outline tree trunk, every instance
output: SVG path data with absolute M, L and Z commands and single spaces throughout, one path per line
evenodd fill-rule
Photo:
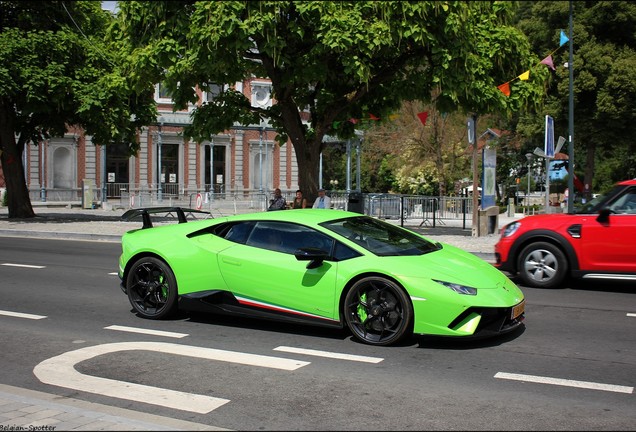
M 292 143 L 294 143 L 294 148 L 297 160 L 298 172 L 299 188 L 303 191 L 303 195 L 307 198 L 308 206 L 314 202 L 318 195 L 319 164 L 321 149 L 320 142 L 307 142 L 303 136 L 298 139 L 290 136 Z
M 4 101 L 0 101 L 0 160 L 6 185 L 8 212 L 8 218 L 34 218 L 35 214 L 32 207 L 26 182 L 24 168 L 22 164 L 22 151 L 16 142 L 11 114 L 8 111 L 7 105 Z

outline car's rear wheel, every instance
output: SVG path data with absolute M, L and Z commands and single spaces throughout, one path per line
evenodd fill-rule
M 413 313 L 412 306 L 408 297 L 403 289 L 392 281 L 381 277 L 367 277 L 356 282 L 347 293 L 344 305 L 344 312 L 346 324 L 356 338 L 367 344 L 383 346 L 396 343 L 410 332 Z
M 152 319 L 161 319 L 167 317 L 176 310 L 177 288 L 176 279 L 170 267 L 163 261 L 154 257 L 143 257 L 134 262 L 130 269 L 126 282 L 126 286 L 129 300 L 135 311 L 142 317 Z
M 551 288 L 558 286 L 563 281 L 567 274 L 568 270 L 568 264 L 564 253 L 556 246 L 547 242 L 535 242 L 527 246 L 521 251 L 518 261 L 518 267 L 519 275 L 524 284 L 532 287 Z

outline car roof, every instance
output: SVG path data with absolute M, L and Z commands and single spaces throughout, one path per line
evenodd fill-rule
M 636 185 L 636 177 L 635 179 L 627 180 L 619 182 L 618 185 L 622 185 L 627 186 Z
M 341 210 L 327 209 L 295 209 L 291 210 L 268 211 L 251 213 L 239 214 L 227 217 L 226 220 L 230 220 L 234 221 L 241 220 L 267 220 L 289 222 L 295 222 L 309 224 L 319 224 L 328 221 L 349 217 L 364 216 L 358 213 Z

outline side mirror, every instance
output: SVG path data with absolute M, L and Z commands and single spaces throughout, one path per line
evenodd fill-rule
M 598 217 L 595 219 L 600 223 L 608 223 L 609 221 L 609 216 L 611 212 L 611 210 L 607 208 L 604 208 L 599 211 Z
M 306 268 L 311 269 L 316 268 L 321 266 L 324 260 L 326 260 L 329 256 L 328 252 L 321 249 L 315 248 L 301 248 L 296 250 L 294 254 L 297 260 L 302 261 L 309 261 L 309 262 Z

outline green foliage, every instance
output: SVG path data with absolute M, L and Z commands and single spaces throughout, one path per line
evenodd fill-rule
M 569 4 L 573 5 L 573 49 L 574 147 L 575 173 L 586 183 L 591 184 L 593 191 L 601 190 L 616 181 L 634 177 L 633 155 L 636 151 L 636 144 L 632 138 L 636 131 L 636 120 L 633 107 L 636 100 L 636 5 L 631 2 L 609 1 L 571 2 L 536 2 L 521 2 L 518 27 L 527 35 L 535 53 L 544 56 L 554 51 L 558 44 L 561 29 L 569 35 Z M 527 149 L 532 150 L 536 146 L 543 148 L 544 118 L 547 113 L 555 119 L 555 135 L 567 137 L 569 133 L 569 70 L 563 66 L 569 59 L 569 42 L 552 54 L 556 71 L 550 71 L 550 79 L 546 88 L 546 103 L 542 110 L 520 117 L 516 129 L 518 133 L 527 137 Z
M 203 87 L 210 83 L 232 85 L 252 77 L 270 77 L 275 103 L 272 107 L 254 107 L 237 92 L 226 92 L 223 96 L 195 110 L 192 125 L 184 133 L 200 140 L 222 132 L 232 125 L 252 125 L 265 118 L 278 133 L 280 143 L 290 139 L 297 156 L 301 187 L 311 193 L 315 191 L 318 174 L 318 159 L 326 133 L 345 139 L 354 136 L 355 125 L 349 119 L 367 118 L 371 114 L 384 119 L 399 108 L 404 100 L 432 101 L 446 113 L 457 110 L 507 113 L 540 101 L 545 77 L 540 71 L 528 81 L 516 83 L 514 96 L 507 98 L 496 87 L 509 80 L 537 61 L 524 35 L 510 24 L 513 2 L 488 2 L 264 1 L 233 1 L 211 2 L 169 1 L 141 2 L 120 2 L 120 27 L 130 46 L 133 82 L 163 82 L 174 97 L 176 109 L 182 109 L 195 98 L 195 87 Z M 309 124 L 303 123 L 303 117 L 309 117 Z
M 157 116 L 153 96 L 153 82 L 136 82 L 129 66 L 129 53 L 111 14 L 101 9 L 101 3 L 93 1 L 49 1 L 45 2 L 23 1 L 1 1 L 0 6 L 0 116 L 3 120 L 3 130 L 0 134 L 0 150 L 4 150 L 3 167 L 8 191 L 12 198 L 8 214 L 14 217 L 33 217 L 22 168 L 8 167 L 8 161 L 20 157 L 27 142 L 39 143 L 42 139 L 64 135 L 70 126 L 82 128 L 98 144 L 126 144 L 132 154 L 137 150 L 136 134 L 139 127 L 152 123 Z
M 135 141 L 135 129 L 142 124 L 148 124 L 153 118 L 152 83 L 147 86 L 144 94 L 134 92 L 124 73 L 119 51 L 111 50 L 105 40 L 108 23 L 113 19 L 100 6 L 99 2 L 52 2 L 2 2 L 1 8 L 5 18 L 0 36 L 0 58 L 4 59 L 0 71 L 0 97 L 11 102 L 14 111 L 8 114 L 15 119 L 15 131 L 24 142 L 32 141 L 36 143 L 44 137 L 63 136 L 69 124 L 84 127 L 97 143 L 123 142 L 130 143 Z M 134 113 L 139 121 L 129 121 Z

